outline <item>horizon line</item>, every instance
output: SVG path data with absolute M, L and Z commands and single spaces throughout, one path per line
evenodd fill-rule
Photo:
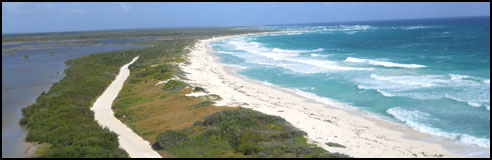
M 480 15 L 478 16 L 469 16 L 447 17 L 440 17 L 420 18 L 398 19 L 384 19 L 366 20 L 344 21 L 319 22 L 311 22 L 291 23 L 273 24 L 251 25 L 241 25 L 219 26 L 195 26 L 173 27 L 160 27 L 138 28 L 130 28 L 112 29 L 90 30 L 82 30 L 64 31 L 42 32 L 20 32 L 6 33 L 2 33 L 2 36 L 20 35 L 37 34 L 45 34 L 64 33 L 87 32 L 99 32 L 110 31 L 133 30 L 140 30 L 163 29 L 169 29 L 192 28 L 220 28 L 243 27 L 249 27 L 268 26 L 283 25 L 306 24 L 312 24 L 343 23 L 365 22 L 386 21 L 409 20 L 414 20 L 433 19 L 437 19 L 458 18 L 462 18 L 485 17 L 490 17 L 490 15 Z

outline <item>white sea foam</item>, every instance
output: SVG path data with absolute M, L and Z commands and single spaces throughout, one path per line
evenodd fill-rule
M 366 25 L 339 25 L 337 26 L 328 26 L 322 30 L 325 31 L 362 31 L 371 29 L 375 29 L 377 28 L 372 26 Z
M 462 134 L 458 137 L 460 142 L 467 144 L 474 144 L 482 147 L 489 148 L 490 148 L 490 140 L 485 138 L 479 138 L 472 136 L 471 136 L 467 134 Z
M 369 71 L 374 69 L 372 68 L 365 68 L 351 67 L 347 67 L 339 65 L 335 62 L 326 60 L 306 59 L 300 58 L 286 58 L 285 60 L 291 61 L 292 62 L 296 62 L 321 68 L 326 70 L 327 71 L 333 70 L 344 71 L 352 70 L 365 71 Z
M 486 79 L 488 80 L 484 80 L 483 83 L 488 84 L 490 84 L 490 79 Z
M 471 102 L 467 102 L 468 105 L 475 107 L 480 107 L 481 105 L 482 104 Z
M 291 35 L 299 35 L 304 33 L 306 32 L 286 32 L 284 33 L 272 33 L 267 35 L 270 36 L 276 36 Z
M 258 29 L 275 30 L 294 31 L 294 32 L 282 33 L 278 33 L 270 34 L 274 36 L 281 35 L 296 35 L 301 34 L 307 32 L 332 33 L 330 32 L 343 32 L 348 34 L 352 34 L 357 32 L 358 31 L 362 31 L 376 29 L 378 28 L 373 26 L 367 25 L 329 25 L 327 26 L 262 26 L 255 28 Z M 299 32 L 295 32 L 296 31 L 301 31 Z
M 382 76 L 374 74 L 371 74 L 370 77 L 375 80 L 391 82 L 393 84 L 397 84 L 401 86 L 408 86 L 411 88 L 432 87 L 440 85 L 438 84 L 444 82 L 444 80 L 438 79 L 437 78 L 441 76 L 430 75 L 420 76 Z
M 485 138 L 479 138 L 471 136 L 467 134 L 462 134 L 450 132 L 445 132 L 437 128 L 432 127 L 425 124 L 424 125 L 425 121 L 433 120 L 430 114 L 428 113 L 416 110 L 411 111 L 398 107 L 392 107 L 394 108 L 389 108 L 386 112 L 391 115 L 396 119 L 404 123 L 414 129 L 421 132 L 430 134 L 434 135 L 458 140 L 463 143 L 468 144 L 477 145 L 483 147 L 490 148 L 490 140 Z
M 215 52 L 221 53 L 230 54 L 234 54 L 234 52 L 222 51 L 217 51 Z
M 299 57 L 299 53 L 306 53 L 319 52 L 325 50 L 321 48 L 310 50 L 290 50 L 275 48 L 270 48 L 264 47 L 260 44 L 256 42 L 251 42 L 244 38 L 234 38 L 226 43 L 233 45 L 234 49 L 241 50 L 258 56 L 253 56 L 242 53 L 241 54 L 237 53 L 233 55 L 235 55 L 245 59 L 246 62 L 267 65 L 272 65 L 277 66 L 291 70 L 296 72 L 305 73 L 314 73 L 334 71 L 365 71 L 372 70 L 375 68 L 369 68 L 349 67 L 340 65 L 336 62 L 324 59 L 322 60 L 315 59 L 303 57 Z
M 272 86 L 276 86 L 274 84 L 270 83 L 266 80 L 262 81 L 259 82 L 262 83 L 263 85 Z
M 366 90 L 369 89 L 374 89 L 382 95 L 386 97 L 394 97 L 395 95 L 389 93 L 379 89 L 374 88 L 376 87 L 361 85 L 357 85 L 357 88 L 360 89 Z
M 440 27 L 438 26 L 426 26 L 418 25 L 416 26 L 406 26 L 392 27 L 394 29 L 411 30 L 418 29 L 435 28 Z
M 347 31 L 343 33 L 350 34 L 354 34 L 358 32 L 359 31 Z
M 392 67 L 407 68 L 419 68 L 426 67 L 425 65 L 413 64 L 402 64 L 391 62 L 375 60 L 367 59 L 363 59 L 351 57 L 347 57 L 344 62 L 361 63 L 368 64 L 372 65 L 388 67 Z
M 445 98 L 454 100 L 459 102 L 463 102 L 472 107 L 479 107 L 487 105 L 490 105 L 490 85 L 483 83 L 480 79 L 471 76 L 454 74 L 444 75 L 427 75 L 411 76 L 407 75 L 395 76 L 384 76 L 375 74 L 371 74 L 368 78 L 357 78 L 353 80 L 359 89 L 374 89 L 382 95 L 388 97 L 393 97 L 397 96 L 402 97 L 407 97 L 422 100 L 433 100 Z M 444 90 L 442 91 L 436 91 L 437 90 Z
M 298 55 L 300 53 L 306 53 L 315 52 L 319 52 L 325 50 L 322 48 L 320 48 L 312 50 L 286 50 L 277 48 L 273 48 L 272 51 L 278 53 L 283 53 L 294 54 Z
M 452 74 L 448 74 L 451 80 L 463 80 L 469 78 L 471 77 L 466 75 Z
M 483 97 L 476 97 L 475 95 L 467 96 L 458 96 L 454 95 L 454 96 L 447 94 L 445 94 L 444 97 L 447 98 L 460 102 L 462 102 L 466 103 L 470 106 L 475 107 L 479 107 L 483 105 L 486 105 L 486 103 L 489 103 L 489 99 L 488 101 L 487 98 Z

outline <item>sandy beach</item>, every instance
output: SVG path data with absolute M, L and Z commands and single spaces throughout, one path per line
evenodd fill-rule
M 116 78 L 96 101 L 91 109 L 95 114 L 95 119 L 101 126 L 106 127 L 110 130 L 118 134 L 120 148 L 126 150 L 131 158 L 161 158 L 161 156 L 151 148 L 151 144 L 147 141 L 142 138 L 135 133 L 128 127 L 120 121 L 115 117 L 111 108 L 113 102 L 122 88 L 125 81 L 128 77 L 130 73 L 128 66 L 130 65 L 138 59 L 138 55 L 129 63 L 121 67 L 120 71 Z
M 449 151 L 449 147 L 444 148 L 442 144 L 452 144 L 451 140 L 442 139 L 438 140 L 433 136 L 421 133 L 399 124 L 375 118 L 366 112 L 356 109 L 341 109 L 311 100 L 298 95 L 292 90 L 266 85 L 239 75 L 235 73 L 239 68 L 219 63 L 217 57 L 213 55 L 213 50 L 207 45 L 209 42 L 231 37 L 227 36 L 198 41 L 186 57 L 189 64 L 181 64 L 181 69 L 186 72 L 187 82 L 193 85 L 202 87 L 212 94 L 220 95 L 223 99 L 215 105 L 228 106 L 240 106 L 253 109 L 271 115 L 276 115 L 285 119 L 296 127 L 308 133 L 308 140 L 331 152 L 337 152 L 356 157 L 464 157 Z M 333 142 L 346 146 L 346 148 L 330 147 L 324 143 Z M 436 142 L 432 144 L 429 140 Z

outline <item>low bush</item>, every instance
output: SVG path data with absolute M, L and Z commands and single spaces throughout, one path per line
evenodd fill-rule
M 157 136 L 157 142 L 160 147 L 167 152 L 172 154 L 177 157 L 280 157 L 322 157 L 326 158 L 333 157 L 349 157 L 342 154 L 334 154 L 312 144 L 308 144 L 305 137 L 306 133 L 292 126 L 281 117 L 267 115 L 250 109 L 241 108 L 234 110 L 225 110 L 205 117 L 205 121 L 196 121 L 192 127 L 178 131 L 167 131 L 162 133 Z
M 181 81 L 174 80 L 170 80 L 164 85 L 163 90 L 171 93 L 176 93 L 180 91 L 186 87 L 187 85 L 187 84 Z

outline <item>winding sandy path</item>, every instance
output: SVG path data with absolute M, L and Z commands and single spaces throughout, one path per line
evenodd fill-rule
M 125 81 L 128 77 L 130 73 L 128 66 L 135 62 L 138 58 L 138 55 L 129 63 L 121 67 L 120 71 L 113 82 L 109 86 L 95 102 L 91 109 L 95 114 L 95 119 L 101 126 L 106 127 L 110 130 L 118 134 L 119 141 L 120 147 L 128 152 L 131 158 L 162 158 L 159 154 L 151 148 L 151 144 L 147 141 L 142 138 L 135 133 L 128 127 L 120 121 L 115 117 L 111 108 L 113 102 L 122 88 Z

